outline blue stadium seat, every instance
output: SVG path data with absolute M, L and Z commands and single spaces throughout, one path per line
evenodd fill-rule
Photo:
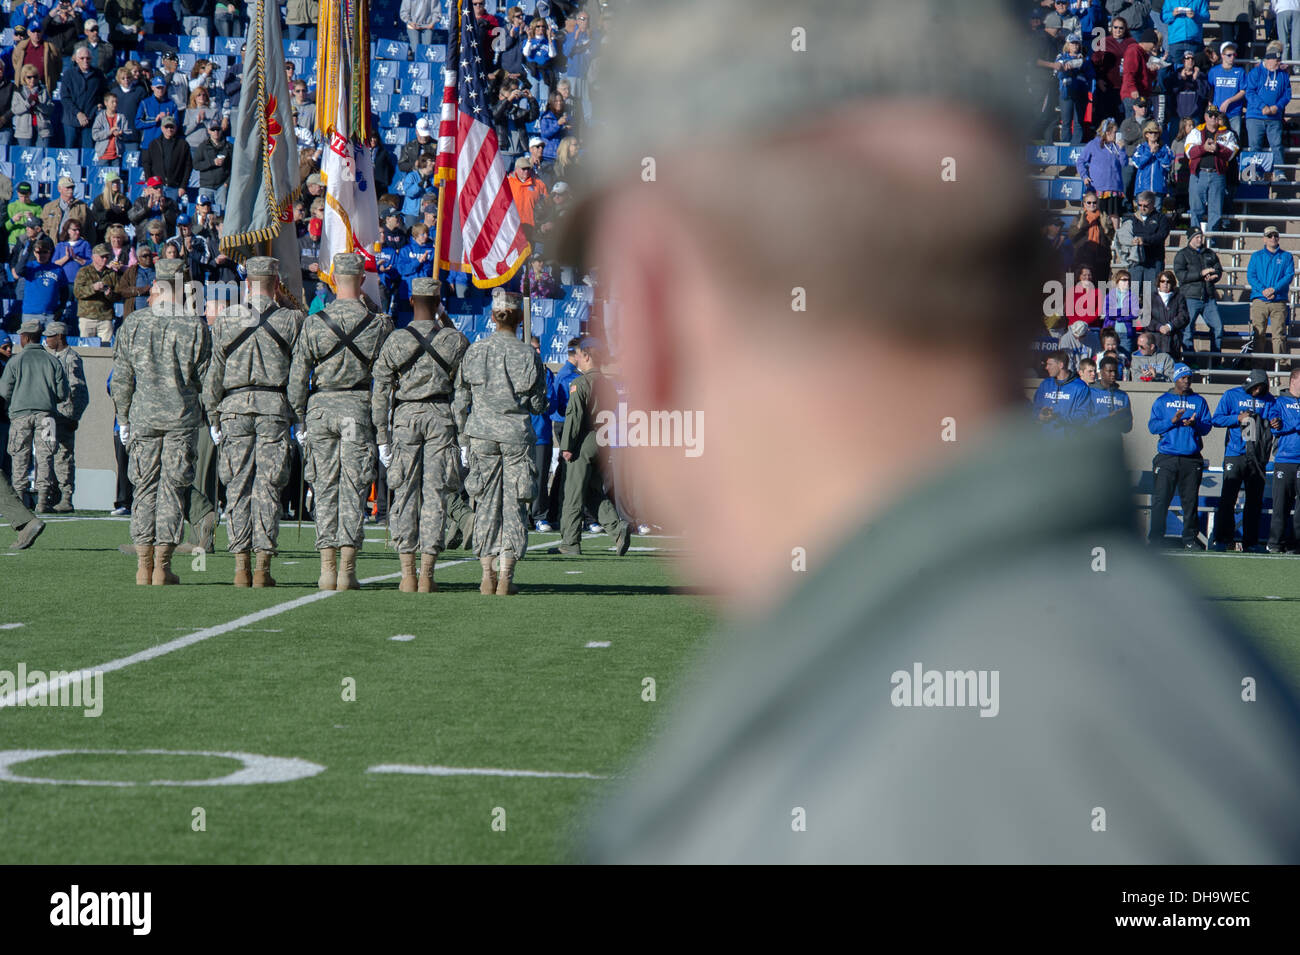
M 234 57 L 223 54 L 214 54 L 208 57 L 218 69 L 226 68 L 230 66 L 232 61 L 238 59 L 237 55 Z
M 372 74 L 370 88 L 372 96 L 379 94 L 386 94 L 391 95 L 396 92 L 396 78 L 393 76 L 384 77 Z
M 244 36 L 226 37 L 217 36 L 214 40 L 214 52 L 231 56 L 232 57 L 238 57 L 241 49 L 245 42 Z
M 89 183 L 96 193 L 101 191 L 108 175 L 113 172 L 120 172 L 114 166 L 108 165 L 99 165 L 91 168 L 90 172 Z
M 139 198 L 142 194 L 145 186 L 137 180 L 129 182 L 127 190 L 129 196 L 133 202 Z
M 433 93 L 433 83 L 431 79 L 425 78 L 407 78 L 403 80 L 403 93 L 418 95 L 422 97 L 430 97 Z
M 403 70 L 402 74 L 405 79 L 422 79 L 427 80 L 431 78 L 431 65 L 427 62 L 417 61 L 408 62 Z
M 398 112 L 391 114 L 396 118 L 392 125 L 404 128 L 414 128 L 420 116 L 412 112 Z
M 140 168 L 140 151 L 138 146 L 128 146 L 123 154 L 122 163 L 123 168 L 127 170 L 134 170 Z
M 413 129 L 398 127 L 383 130 L 383 140 L 387 145 L 395 147 L 403 145 L 409 141 L 413 137 L 414 133 Z
M 211 41 L 206 34 L 178 36 L 179 45 L 182 51 L 204 57 L 208 56 L 212 51 Z
M 288 57 L 311 58 L 315 56 L 316 51 L 314 41 L 306 40 L 301 40 L 283 39 L 284 54 Z
M 178 56 L 178 71 L 183 75 L 188 76 L 199 56 L 189 52 L 181 52 Z
M 387 61 L 374 61 L 371 65 L 371 72 L 372 84 L 375 77 L 396 79 L 402 72 L 402 68 L 400 64 Z
M 1050 199 L 1057 200 L 1079 201 L 1082 197 L 1083 191 L 1082 180 L 1077 178 L 1058 178 L 1051 181 Z
M 379 40 L 374 45 L 374 57 L 381 59 L 404 61 L 410 58 L 410 45 L 406 42 L 395 40 Z
M 1058 160 L 1058 164 L 1073 167 L 1077 165 L 1078 159 L 1083 149 L 1083 145 L 1077 146 L 1065 146 L 1059 147 Z
M 403 112 L 409 112 L 423 114 L 428 112 L 427 101 L 424 96 L 407 94 L 401 96 L 397 101 L 397 110 Z
M 41 162 L 49 151 L 41 147 L 15 146 L 11 152 L 11 158 L 16 162 L 28 166 Z
M 422 44 L 417 47 L 416 59 L 422 62 L 438 65 L 439 70 L 445 62 L 446 58 L 446 48 L 445 44 L 422 45 Z
M 1036 194 L 1040 199 L 1051 199 L 1051 193 L 1052 181 L 1045 179 L 1035 179 L 1031 181 Z
M 390 102 L 391 96 L 388 94 L 376 94 L 372 92 L 371 99 L 372 109 L 376 115 L 386 113 L 390 111 Z
M 1042 166 L 1056 165 L 1057 151 L 1056 147 L 1049 145 L 1031 145 L 1026 147 L 1027 160 L 1031 165 Z
M 78 160 L 81 165 L 88 167 L 94 166 L 96 162 L 93 148 L 83 149 L 78 151 Z

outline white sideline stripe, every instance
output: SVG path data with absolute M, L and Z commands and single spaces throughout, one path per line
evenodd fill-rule
M 383 764 L 367 768 L 367 773 L 443 776 L 475 776 L 584 779 L 602 780 L 610 777 L 583 772 L 560 772 L 482 768 L 463 768 L 443 766 L 425 766 L 394 764 Z
M 82 683 L 97 672 L 107 673 L 150 660 L 228 632 L 247 627 L 283 613 L 336 595 L 341 591 L 319 591 L 311 594 L 243 616 L 232 621 L 203 629 L 128 656 L 66 674 L 52 684 L 48 680 L 10 693 L 0 698 L 0 709 L 24 704 L 32 696 L 45 694 L 47 690 L 56 693 L 66 686 Z M 400 571 L 362 579 L 359 583 L 368 584 L 400 577 Z M 464 558 L 443 563 L 443 567 L 467 563 L 477 563 L 477 558 Z M 542 543 L 529 548 L 547 546 Z
M 10 630 L 20 628 L 24 626 L 24 623 L 6 623 L 4 624 L 0 624 L 0 630 Z
M 607 648 L 611 646 L 611 641 L 592 641 L 585 644 L 585 648 Z

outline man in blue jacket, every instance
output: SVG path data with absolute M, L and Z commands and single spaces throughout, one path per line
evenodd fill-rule
M 102 72 L 91 65 L 91 55 L 88 48 L 83 44 L 78 46 L 72 58 L 72 63 L 63 71 L 61 79 L 61 99 L 63 114 L 64 144 L 66 148 L 83 149 L 93 148 L 92 124 L 108 82 Z
M 1250 150 L 1263 149 L 1265 138 L 1272 153 L 1274 166 L 1273 179 L 1279 181 L 1285 178 L 1279 168 L 1283 161 L 1282 144 L 1283 118 L 1291 96 L 1290 71 L 1281 65 L 1279 52 L 1274 43 L 1270 43 L 1263 62 L 1247 75 L 1245 86 L 1246 96 L 1246 123 Z
M 1287 327 L 1289 316 L 1289 287 L 1296 273 L 1292 252 L 1280 248 L 1280 232 L 1276 226 L 1268 225 L 1264 230 L 1265 246 L 1253 253 L 1249 260 L 1247 276 L 1251 291 L 1250 318 L 1254 336 L 1254 350 L 1262 353 L 1264 349 L 1264 333 L 1271 323 L 1273 353 L 1284 355 L 1287 351 Z
M 175 119 L 177 115 L 175 105 L 167 95 L 167 81 L 160 76 L 155 76 L 151 83 L 152 95 L 144 97 L 137 108 L 133 127 L 140 133 L 140 147 L 143 152 L 161 135 L 161 119 L 165 114 Z
M 1117 357 L 1105 354 L 1098 362 L 1098 380 L 1090 386 L 1091 398 L 1091 425 L 1117 435 L 1131 432 L 1133 423 L 1130 399 L 1118 386 L 1119 364 Z
M 1272 512 L 1267 550 L 1270 554 L 1284 552 L 1283 538 L 1287 518 L 1300 501 L 1297 495 L 1297 469 L 1300 465 L 1300 367 L 1291 371 L 1288 391 L 1277 397 L 1272 404 L 1270 425 L 1275 438 L 1273 471 Z M 1296 521 L 1293 517 L 1293 534 Z
M 1176 489 L 1183 518 L 1182 540 L 1185 549 L 1200 549 L 1198 538 L 1198 497 L 1204 463 L 1201 454 L 1203 438 L 1213 427 L 1208 402 L 1192 390 L 1192 371 L 1186 364 L 1177 364 L 1174 370 L 1174 388 L 1155 399 L 1148 423 L 1150 433 L 1159 437 L 1157 452 L 1153 459 L 1153 489 L 1148 544 L 1157 545 L 1163 542 L 1167 514 Z
M 1068 355 L 1061 350 L 1049 354 L 1045 360 L 1045 368 L 1048 376 L 1040 385 L 1035 394 L 1033 406 L 1037 418 L 1048 432 L 1059 434 L 1069 428 L 1082 426 L 1088 423 L 1092 415 L 1092 396 L 1089 387 L 1070 369 Z
M 1232 388 L 1223 394 L 1215 409 L 1211 424 L 1227 429 L 1222 486 L 1216 516 L 1212 549 L 1220 551 L 1233 549 L 1235 534 L 1235 509 L 1239 492 L 1244 483 L 1246 494 L 1243 519 L 1242 545 L 1245 551 L 1255 551 L 1258 547 L 1258 537 L 1265 481 L 1264 466 L 1267 462 L 1247 453 L 1247 441 L 1257 443 L 1260 431 L 1272 417 L 1273 396 L 1268 392 L 1268 376 L 1261 370 L 1253 370 L 1242 386 Z
M 1203 46 L 1203 32 L 1202 27 L 1209 19 L 1209 0 L 1165 0 L 1161 18 L 1168 27 L 1166 39 L 1166 49 L 1170 63 L 1181 64 L 1184 50 L 1190 50 L 1194 53 L 1199 53 Z

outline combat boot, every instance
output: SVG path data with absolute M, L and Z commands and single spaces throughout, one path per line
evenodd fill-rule
M 235 587 L 244 588 L 252 587 L 252 578 L 250 568 L 250 552 L 244 551 L 235 553 L 236 568 L 233 583 Z
M 337 585 L 337 562 L 338 548 L 322 548 L 320 552 L 321 571 L 318 583 L 318 590 L 335 590 Z
M 434 568 L 437 554 L 423 553 L 421 557 L 420 577 L 418 583 L 418 592 L 423 593 L 437 592 L 438 588 L 434 579 Z
M 518 592 L 512 581 L 516 558 L 501 556 L 500 561 L 500 571 L 498 577 L 496 595 L 512 595 Z
M 400 592 L 407 593 L 417 592 L 418 582 L 416 576 L 416 555 L 412 553 L 402 553 L 399 555 L 401 566 L 401 581 L 399 587 Z
M 196 552 L 200 551 L 208 553 L 214 553 L 214 538 L 216 519 L 216 514 L 214 510 L 200 518 L 198 524 L 192 527 L 192 541 L 196 548 Z
M 10 546 L 11 550 L 16 551 L 23 550 L 30 546 L 43 531 L 46 526 L 44 522 L 37 518 L 33 519 L 20 527 L 18 536 Z
M 252 583 L 253 588 L 263 588 L 276 586 L 276 580 L 271 576 L 270 569 L 272 552 L 259 549 L 256 553 L 256 566 L 253 574 Z
M 494 558 L 491 556 L 485 556 L 480 559 L 483 574 L 480 587 L 480 593 L 484 595 L 495 595 L 497 587 L 497 576 L 493 569 L 493 564 Z
M 154 557 L 154 547 L 150 545 L 136 545 L 135 550 L 138 558 L 136 584 L 143 586 L 152 584 Z
M 171 571 L 171 563 L 172 555 L 176 545 L 172 544 L 155 544 L 154 551 L 153 570 L 152 581 L 153 585 L 172 585 L 180 583 L 179 577 Z
M 340 553 L 337 584 L 335 589 L 340 591 L 349 590 L 360 590 L 360 584 L 355 573 L 355 566 L 357 547 L 341 546 Z
M 34 509 L 35 513 L 47 514 L 53 512 L 53 508 L 49 505 L 48 500 L 44 497 L 38 497 L 36 505 Z
M 61 501 L 52 508 L 54 513 L 67 514 L 76 512 L 69 497 L 64 497 Z

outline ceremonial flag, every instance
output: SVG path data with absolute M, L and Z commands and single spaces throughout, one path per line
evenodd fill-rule
M 506 180 L 507 171 L 500 151 L 487 92 L 486 68 L 490 65 L 490 50 L 481 50 L 469 0 L 462 0 L 457 16 L 459 47 L 453 46 L 447 58 L 435 180 L 442 184 L 439 196 L 439 255 L 441 267 L 470 272 L 474 285 L 483 289 L 503 285 L 515 276 L 531 251 Z
M 334 288 L 332 266 L 334 253 L 354 252 L 363 256 L 366 272 L 362 290 L 377 302 L 380 297 L 376 256 L 380 240 L 372 148 L 368 144 L 370 135 L 368 3 L 364 0 L 321 0 L 318 30 L 317 125 L 325 140 L 321 170 L 326 202 L 318 260 L 321 279 Z
M 293 205 L 298 193 L 298 152 L 293 130 L 292 112 L 286 76 L 278 5 L 264 0 L 256 0 L 249 26 L 243 64 L 240 107 L 234 130 L 234 143 L 227 202 L 219 245 L 221 251 L 240 261 L 252 256 L 271 254 L 281 262 L 282 281 L 299 302 L 303 297 L 296 230 L 293 220 Z

